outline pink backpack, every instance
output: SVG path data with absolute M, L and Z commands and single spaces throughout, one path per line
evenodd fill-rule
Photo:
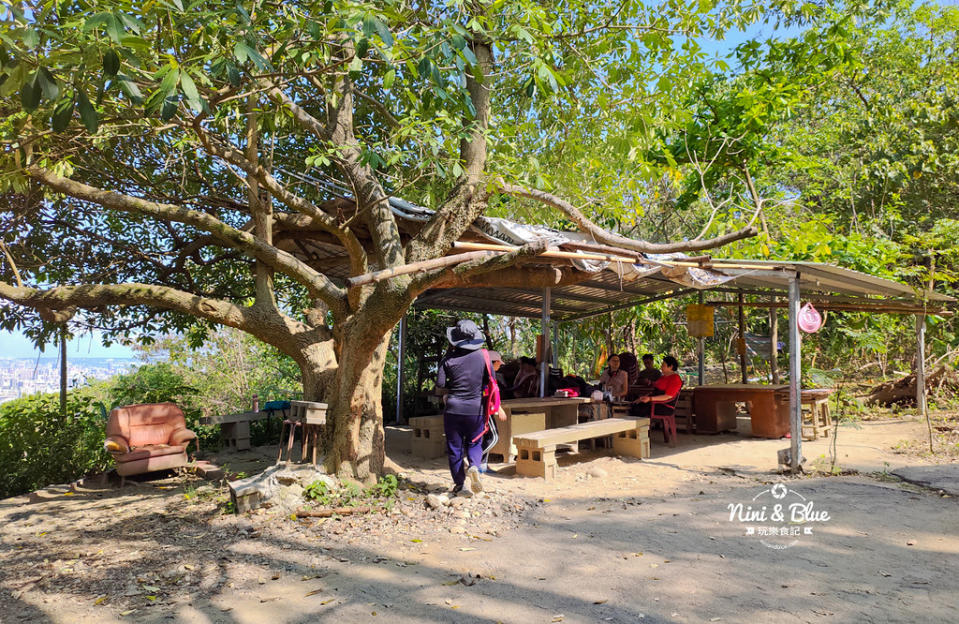
M 486 415 L 489 416 L 496 414 L 501 406 L 501 399 L 500 392 L 492 366 L 488 350 L 484 349 L 482 350 L 490 382 L 483 390 L 484 401 L 484 405 L 486 409 Z

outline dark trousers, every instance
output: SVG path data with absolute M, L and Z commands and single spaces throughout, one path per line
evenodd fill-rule
M 485 417 L 481 415 L 467 415 L 444 413 L 444 422 L 450 471 L 455 485 L 462 485 L 465 480 L 464 458 L 468 459 L 470 466 L 480 468 L 482 460 L 482 433 L 485 427 Z
M 653 403 L 635 403 L 630 406 L 629 415 L 649 418 L 652 412 Z

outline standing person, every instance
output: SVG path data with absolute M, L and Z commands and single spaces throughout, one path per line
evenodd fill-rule
M 498 351 L 489 351 L 489 356 L 496 380 L 502 391 L 508 387 L 505 377 L 500 370 L 503 365 L 502 357 Z
M 628 392 L 628 373 L 620 368 L 620 359 L 618 355 L 612 355 L 607 361 L 607 366 L 599 380 L 604 389 L 608 390 L 612 396 L 614 401 L 619 401 L 624 400 Z
M 458 494 L 463 491 L 465 479 L 470 476 L 472 493 L 482 492 L 483 487 L 479 471 L 482 461 L 482 440 L 486 425 L 486 416 L 482 390 L 491 382 L 486 363 L 487 352 L 482 347 L 485 337 L 476 324 L 469 320 L 459 320 L 454 327 L 447 328 L 447 337 L 451 346 L 439 366 L 437 387 L 447 390 L 444 422 L 450 471 L 454 482 L 453 493 Z M 464 458 L 469 462 L 468 470 L 464 469 Z

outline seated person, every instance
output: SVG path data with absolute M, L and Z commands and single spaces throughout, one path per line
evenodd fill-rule
M 683 385 L 682 378 L 677 374 L 678 362 L 674 357 L 668 355 L 663 358 L 662 365 L 662 376 L 653 383 L 654 389 L 660 393 L 649 396 L 642 396 L 634 401 L 630 411 L 631 414 L 646 417 L 651 414 L 653 405 L 657 403 L 668 403 L 677 397 Z
M 654 367 L 654 355 L 646 353 L 642 358 L 643 368 L 638 372 L 637 383 L 638 385 L 647 386 L 651 386 L 664 374 L 658 369 Z
M 618 355 L 612 355 L 607 361 L 607 366 L 600 378 L 599 382 L 602 387 L 610 392 L 614 401 L 619 401 L 624 400 L 628 390 L 628 376 L 626 372 L 620 368 L 620 359 Z
M 535 397 L 539 396 L 539 377 L 536 365 L 536 359 L 524 356 L 520 358 L 521 365 L 513 384 L 509 389 L 515 398 Z

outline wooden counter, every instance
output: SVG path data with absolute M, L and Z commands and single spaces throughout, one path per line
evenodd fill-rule
M 789 415 L 789 385 L 734 384 L 699 386 L 693 389 L 694 411 L 696 418 L 696 433 L 717 433 L 736 429 L 736 402 L 747 402 L 750 415 L 753 436 L 768 438 L 780 438 L 790 432 Z

